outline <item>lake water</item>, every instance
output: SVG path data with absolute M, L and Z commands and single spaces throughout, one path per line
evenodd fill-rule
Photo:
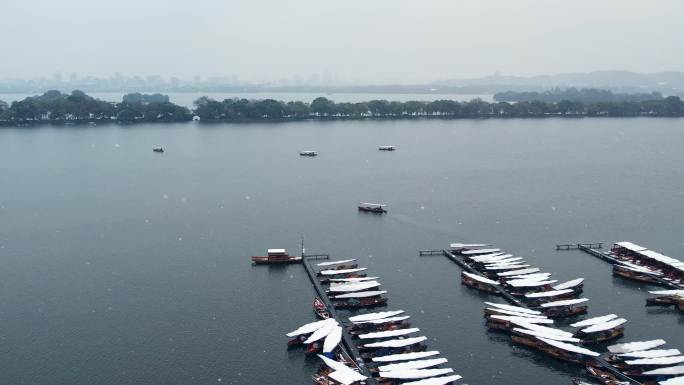
M 411 93 L 407 94 L 395 93 L 388 94 L 384 93 L 326 93 L 282 92 L 225 93 L 221 92 L 160 92 L 169 96 L 171 102 L 187 107 L 192 109 L 194 101 L 203 96 L 209 97 L 218 100 L 241 98 L 260 100 L 270 98 L 283 101 L 299 101 L 310 102 L 319 97 L 325 97 L 336 102 L 363 102 L 372 100 L 407 101 L 430 101 L 442 99 L 461 101 L 468 101 L 478 98 L 489 102 L 493 102 L 493 95 L 489 94 L 419 94 Z M 102 100 L 114 102 L 121 102 L 124 92 L 88 92 L 88 95 Z M 35 94 L 17 93 L 0 94 L 0 99 L 8 103 L 21 100 Z M 63 92 L 68 93 L 72 90 L 61 90 Z
M 590 315 L 618 314 L 628 319 L 624 341 L 665 337 L 672 347 L 684 349 L 684 315 L 671 310 L 645 308 L 646 288 L 611 276 L 611 266 L 581 252 L 555 252 L 555 243 L 630 240 L 677 258 L 684 256 L 684 119 L 637 119 L 464 120 L 309 122 L 274 124 L 196 124 L 0 129 L 0 383 L 17 385 L 224 384 L 308 384 L 317 364 L 297 350 L 286 351 L 284 333 L 314 319 L 310 305 L 315 294 L 301 266 L 273 267 L 250 265 L 249 255 L 261 254 L 269 247 L 284 247 L 296 252 L 304 235 L 308 253 L 323 252 L 340 258 L 357 257 L 372 275 L 380 275 L 392 309 L 405 309 L 429 340 L 429 348 L 440 350 L 469 385 L 567 384 L 581 369 L 511 344 L 507 336 L 485 331 L 482 301 L 496 299 L 461 286 L 459 268 L 442 256 L 418 257 L 418 249 L 442 248 L 454 241 L 488 242 L 529 260 L 561 280 L 585 276 Z M 386 216 L 362 215 L 355 207 L 360 200 L 388 202 L 390 211 Z M 298 157 L 299 150 L 318 150 L 317 158 Z M 378 152 L 378 145 L 397 145 L 396 152 Z M 162 144 L 167 152 L 158 155 L 150 149 Z

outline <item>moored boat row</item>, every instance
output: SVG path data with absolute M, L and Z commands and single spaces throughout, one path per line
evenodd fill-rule
M 452 254 L 460 256 L 468 267 L 475 271 L 462 271 L 462 284 L 481 291 L 493 294 L 506 293 L 516 298 L 518 302 L 537 310 L 542 314 L 551 318 L 563 318 L 583 314 L 587 312 L 586 298 L 576 298 L 583 290 L 583 278 L 579 278 L 559 284 L 557 280 L 551 279 L 551 273 L 542 273 L 540 268 L 534 267 L 525 262 L 522 257 L 516 257 L 501 250 L 484 244 L 451 243 L 449 250 Z
M 614 263 L 613 274 L 636 281 L 653 284 L 669 284 L 672 286 L 684 288 L 684 262 L 680 260 L 667 256 L 631 242 L 625 241 L 620 242 L 616 242 L 606 256 Z
M 306 324 L 289 333 L 288 347 L 303 346 L 307 354 L 318 354 L 322 362 L 318 371 L 312 378 L 315 384 L 326 385 L 356 385 L 370 383 L 384 385 L 439 385 L 450 384 L 462 377 L 449 368 L 444 366 L 449 360 L 439 357 L 438 351 L 427 351 L 426 336 L 421 336 L 419 328 L 411 327 L 410 318 L 403 310 L 383 311 L 359 314 L 349 317 L 346 322 L 335 320 L 333 310 L 326 307 L 326 300 L 336 309 L 343 308 L 355 309 L 386 304 L 385 291 L 379 289 L 381 285 L 377 277 L 366 277 L 364 268 L 357 267 L 354 259 L 317 263 L 319 269 L 313 277 L 326 287 L 317 290 L 326 298 L 316 298 L 313 304 L 314 312 L 322 320 Z M 359 354 L 352 359 L 347 351 Z M 349 336 L 345 346 L 344 335 Z M 363 371 L 360 366 L 365 361 Z

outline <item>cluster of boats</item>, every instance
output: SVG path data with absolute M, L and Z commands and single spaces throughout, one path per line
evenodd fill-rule
M 288 347 L 302 346 L 308 354 L 317 354 L 322 361 L 319 370 L 312 377 L 315 384 L 324 385 L 352 385 L 369 384 L 392 385 L 442 385 L 451 384 L 461 378 L 453 369 L 444 366 L 449 360 L 439 357 L 439 351 L 428 351 L 425 342 L 428 338 L 420 335 L 420 328 L 411 327 L 408 315 L 403 310 L 372 312 L 351 316 L 343 324 L 333 317 L 334 309 L 327 309 L 326 302 L 317 297 L 313 303 L 313 311 L 321 320 L 306 324 L 289 333 Z M 386 304 L 385 291 L 379 289 L 378 277 L 367 277 L 364 268 L 359 268 L 353 259 L 318 263 L 317 278 L 326 289 L 324 293 L 334 308 L 361 308 Z M 344 333 L 349 339 L 345 347 Z
M 450 245 L 450 252 L 461 257 L 468 266 L 474 270 L 472 272 L 462 271 L 462 283 L 478 290 L 493 294 L 500 294 L 505 293 L 516 298 L 520 302 L 549 318 L 562 318 L 587 313 L 587 298 L 576 298 L 583 290 L 583 277 L 561 283 L 551 278 L 551 274 L 542 272 L 539 268 L 527 264 L 522 257 L 515 257 L 496 248 L 489 248 L 483 244 L 473 244 L 455 243 Z
M 608 346 L 608 352 L 602 355 L 603 360 L 621 373 L 645 385 L 684 385 L 684 357 L 678 349 L 664 349 L 666 341 L 661 339 L 654 340 L 633 342 Z M 597 366 L 587 365 L 587 371 L 591 377 L 606 385 L 614 385 L 625 384 L 616 375 Z M 578 380 L 575 384 L 582 384 Z
M 671 287 L 680 288 L 684 289 L 684 262 L 679 260 L 648 249 L 639 245 L 626 241 L 615 243 L 609 252 L 604 253 L 608 260 L 614 263 L 613 270 L 613 274 L 636 281 L 659 285 L 660 284 L 665 284 Z

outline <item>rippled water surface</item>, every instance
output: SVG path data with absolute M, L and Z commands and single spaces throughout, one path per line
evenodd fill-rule
M 483 301 L 492 298 L 460 285 L 460 268 L 442 256 L 418 257 L 418 249 L 442 248 L 452 241 L 488 242 L 523 257 L 562 280 L 585 276 L 590 315 L 616 313 L 629 319 L 624 340 L 666 338 L 672 347 L 684 348 L 684 316 L 672 310 L 645 308 L 646 288 L 611 276 L 610 265 L 577 251 L 555 252 L 555 243 L 630 240 L 674 257 L 684 257 L 684 119 L 550 119 L 546 120 L 485 120 L 349 122 L 303 122 L 279 124 L 202 125 L 197 124 L 0 129 L 0 383 L 17 385 L 222 384 L 308 384 L 317 363 L 296 350 L 286 351 L 284 333 L 314 319 L 310 306 L 314 293 L 302 266 L 272 267 L 251 265 L 248 258 L 275 246 L 297 251 L 303 235 L 309 252 L 325 252 L 341 258 L 356 257 L 373 274 L 381 277 L 392 307 L 406 309 L 430 342 L 471 385 L 567 384 L 581 369 L 511 343 L 506 335 L 486 332 L 482 319 Z M 362 215 L 355 209 L 359 200 L 388 202 L 390 212 L 384 216 Z M 317 158 L 299 158 L 299 150 L 318 150 Z M 396 144 L 396 152 L 378 152 L 377 145 Z M 154 145 L 164 145 L 164 155 L 151 152 Z

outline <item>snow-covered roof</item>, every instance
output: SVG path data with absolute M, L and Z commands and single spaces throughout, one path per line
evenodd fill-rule
M 666 344 L 666 341 L 662 339 L 654 339 L 656 340 L 642 341 L 611 345 L 606 348 L 613 353 L 626 353 L 651 349 Z

